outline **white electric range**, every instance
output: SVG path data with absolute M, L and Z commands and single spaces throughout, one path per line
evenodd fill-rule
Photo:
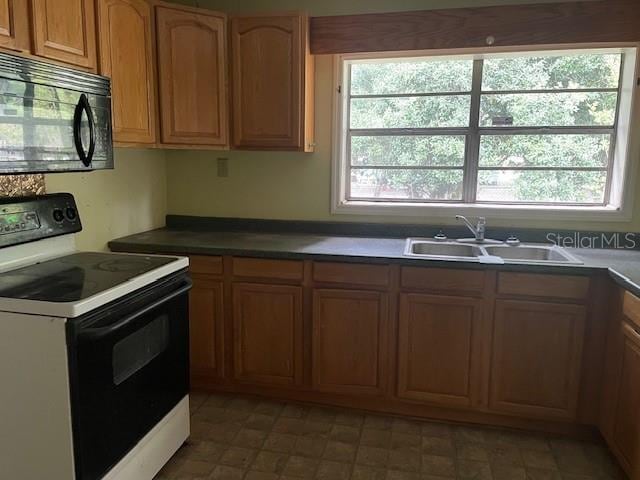
M 25 480 L 68 479 L 151 480 L 189 435 L 188 296 L 191 282 L 187 274 L 188 259 L 179 257 L 129 254 L 77 252 L 73 235 L 82 229 L 75 201 L 69 193 L 0 200 L 0 385 L 0 462 L 3 477 Z

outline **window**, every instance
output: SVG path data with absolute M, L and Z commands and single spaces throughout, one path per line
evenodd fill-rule
M 586 208 L 617 206 L 622 197 L 622 169 L 613 166 L 625 163 L 627 135 L 619 135 L 621 117 L 630 115 L 631 94 L 624 95 L 623 83 L 634 79 L 635 49 L 602 49 L 585 51 L 541 52 L 471 56 L 398 58 L 343 57 L 340 84 L 340 126 L 338 202 L 343 205 L 453 205 L 536 208 L 548 207 Z

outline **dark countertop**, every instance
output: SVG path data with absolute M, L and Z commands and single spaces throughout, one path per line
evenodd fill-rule
M 366 263 L 395 263 L 418 266 L 435 266 L 451 268 L 487 268 L 499 270 L 522 271 L 545 273 L 589 275 L 597 271 L 608 270 L 612 278 L 620 285 L 640 296 L 640 250 L 590 249 L 566 249 L 585 265 L 536 265 L 518 264 L 490 265 L 469 261 L 434 260 L 407 257 L 403 255 L 406 238 L 382 238 L 291 233 L 267 233 L 228 231 L 204 231 L 162 228 L 125 237 L 108 242 L 112 251 L 143 253 L 167 253 L 213 255 L 228 255 L 265 258 L 308 259 Z

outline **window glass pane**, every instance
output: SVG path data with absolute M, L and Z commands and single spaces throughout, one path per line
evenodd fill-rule
M 353 136 L 351 140 L 351 163 L 355 166 L 464 166 L 465 136 Z
M 612 136 L 608 134 L 561 134 L 557 135 L 486 135 L 481 137 L 480 156 L 480 167 L 563 167 L 606 167 L 608 163 Z
M 550 56 L 527 56 L 515 58 L 502 58 L 486 59 L 484 63 L 483 76 L 483 90 L 531 90 L 554 89 L 609 88 L 618 88 L 622 54 L 580 54 L 578 55 Z
M 473 60 L 430 60 L 412 59 L 414 60 L 367 63 L 355 63 L 351 65 L 351 95 L 432 93 L 441 92 L 466 92 L 471 90 L 473 64 Z
M 406 200 L 462 200 L 463 173 L 461 169 L 443 170 L 417 170 L 387 169 L 352 169 L 351 174 L 351 198 L 371 199 Z
M 481 104 L 481 115 L 480 122 L 481 126 L 517 126 L 613 126 L 615 122 L 615 117 L 617 98 L 617 93 L 549 93 L 547 94 L 528 94 L 482 95 Z
M 458 96 L 393 98 L 357 99 L 351 99 L 351 129 L 390 128 L 427 128 L 450 127 L 464 127 L 469 126 L 470 96 L 462 95 Z
M 549 171 L 531 171 L 502 170 L 498 171 L 479 171 L 477 197 L 478 201 L 487 201 L 507 203 L 514 202 L 580 203 L 603 204 L 607 173 L 603 171 L 591 172 Z

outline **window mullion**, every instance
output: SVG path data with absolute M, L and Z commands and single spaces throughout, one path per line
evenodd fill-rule
M 465 203 L 474 203 L 476 200 L 477 188 L 480 142 L 479 123 L 480 125 L 480 108 L 483 70 L 484 63 L 482 59 L 474 60 L 473 68 L 469 132 L 467 139 L 467 143 L 465 159 L 465 166 L 463 196 Z

